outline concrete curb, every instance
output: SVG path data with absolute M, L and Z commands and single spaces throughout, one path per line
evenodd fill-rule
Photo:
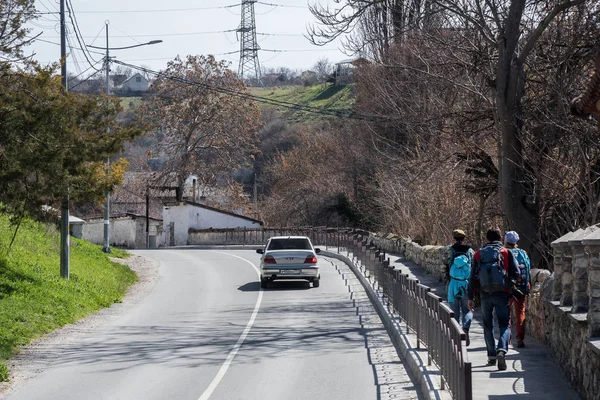
M 360 269 L 352 260 L 342 254 L 322 250 L 319 255 L 336 259 L 341 261 L 348 265 L 354 273 L 365 290 L 368 296 L 380 317 L 390 337 L 402 359 L 412 375 L 416 380 L 425 399 L 432 400 L 444 400 L 452 398 L 447 390 L 441 390 L 440 385 L 440 371 L 433 365 L 427 366 L 427 351 L 424 349 L 416 349 L 416 335 L 404 332 L 395 316 L 390 313 L 387 307 L 382 300 L 382 295 L 376 290 L 372 286 Z

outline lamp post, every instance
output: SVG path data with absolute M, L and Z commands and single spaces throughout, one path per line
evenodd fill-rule
M 105 21 L 106 41 L 106 48 L 89 45 L 85 45 L 88 47 L 97 49 L 106 50 L 105 66 L 106 72 L 106 94 L 109 95 L 110 87 L 109 81 L 110 81 L 109 75 L 110 71 L 110 63 L 109 50 L 117 50 L 128 49 L 148 45 L 152 45 L 162 43 L 162 40 L 153 40 L 148 42 L 130 46 L 109 48 L 109 36 L 108 32 L 109 20 Z M 102 251 L 106 253 L 111 253 L 110 244 L 110 192 L 107 191 L 106 196 L 106 200 L 104 210 L 104 229 L 103 246 Z M 110 157 L 107 160 L 107 174 L 110 174 Z M 110 134 L 110 127 L 107 127 L 107 134 Z

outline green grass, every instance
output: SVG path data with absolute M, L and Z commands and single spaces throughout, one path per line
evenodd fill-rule
M 289 86 L 262 88 L 254 87 L 250 88 L 250 93 L 254 95 L 274 100 L 284 101 L 289 103 L 305 105 L 322 109 L 333 110 L 351 111 L 354 104 L 353 85 L 348 85 L 334 86 L 330 85 L 324 86 L 320 84 L 306 87 L 302 86 Z M 324 115 L 311 113 L 283 108 L 278 108 L 289 122 L 302 122 L 320 120 L 328 117 Z M 262 104 L 261 107 L 271 107 L 273 106 Z
M 70 265 L 70 280 L 60 278 L 60 237 L 55 228 L 37 222 L 25 221 L 21 226 L 11 249 L 7 249 L 15 229 L 9 225 L 8 217 L 0 214 L 0 382 L 9 378 L 5 362 L 23 346 L 35 339 L 60 327 L 73 322 L 95 311 L 121 301 L 128 287 L 137 280 L 136 274 L 126 266 L 112 261 L 101 251 L 101 247 L 79 239 L 71 238 Z M 127 258 L 129 253 L 119 249 L 113 249 L 112 257 Z

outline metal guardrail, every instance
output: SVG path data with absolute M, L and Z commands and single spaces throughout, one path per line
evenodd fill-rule
M 210 230 L 212 236 L 222 234 L 223 244 L 262 245 L 272 236 L 302 235 L 310 237 L 311 241 L 327 247 L 337 247 L 338 253 L 345 250 L 360 262 L 365 275 L 382 294 L 389 310 L 399 316 L 408 333 L 412 332 L 416 335 L 417 347 L 425 346 L 428 354 L 428 365 L 435 363 L 441 374 L 441 390 L 449 390 L 453 398 L 459 400 L 472 400 L 472 366 L 468 358 L 466 346 L 466 335 L 454 317 L 453 311 L 442 302 L 442 298 L 432 293 L 431 289 L 393 267 L 380 249 L 368 242 L 368 232 L 344 228 L 310 227 L 295 227 L 291 228 L 239 229 Z

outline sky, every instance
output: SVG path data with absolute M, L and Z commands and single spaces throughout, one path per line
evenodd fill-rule
M 212 54 L 219 59 L 230 61 L 232 70 L 238 69 L 240 44 L 235 30 L 241 23 L 241 0 L 173 0 L 169 2 L 154 0 L 70 0 L 76 21 L 86 44 L 106 48 L 105 22 L 108 22 L 109 47 L 120 47 L 133 46 L 153 40 L 162 40 L 162 43 L 121 50 L 112 50 L 110 55 L 121 61 L 156 70 L 165 69 L 167 62 L 178 55 L 183 57 L 189 54 Z M 341 50 L 340 40 L 321 47 L 312 45 L 305 36 L 307 27 L 316 22 L 308 8 L 307 0 L 265 0 L 255 3 L 257 37 L 260 49 L 259 60 L 262 69 L 282 67 L 303 70 L 309 69 L 322 57 L 334 63 L 350 57 Z M 35 0 L 36 9 L 43 15 L 27 26 L 32 29 L 30 36 L 40 34 L 38 40 L 26 48 L 26 53 L 43 64 L 58 61 L 60 56 L 59 0 Z M 92 72 L 73 31 L 72 22 L 67 14 L 69 44 L 67 69 L 70 74 L 85 76 Z M 92 49 L 90 62 L 100 68 L 104 50 Z M 335 5 L 334 0 L 310 0 L 312 4 L 318 2 L 322 5 Z

